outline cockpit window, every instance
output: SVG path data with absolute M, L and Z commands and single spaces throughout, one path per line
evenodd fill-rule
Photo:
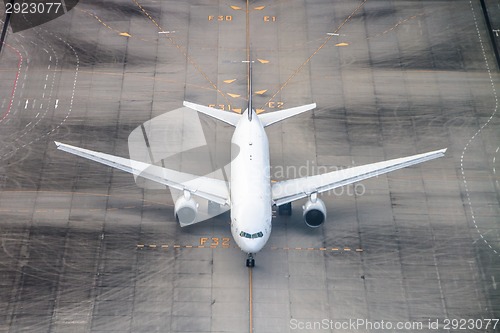
M 252 234 L 247 233 L 243 231 L 241 231 L 239 235 L 242 237 L 252 239 L 264 237 L 263 232 L 259 232 Z

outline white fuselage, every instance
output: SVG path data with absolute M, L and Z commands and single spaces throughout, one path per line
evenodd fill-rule
M 272 204 L 270 174 L 269 146 L 268 139 L 263 126 L 255 112 L 250 122 L 248 118 L 248 109 L 243 115 L 237 125 L 232 137 L 230 194 L 231 200 L 231 230 L 234 240 L 245 253 L 255 253 L 261 250 L 268 240 L 271 232 Z

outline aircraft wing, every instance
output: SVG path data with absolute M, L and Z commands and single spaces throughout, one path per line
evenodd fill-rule
M 272 196 L 274 203 L 278 206 L 306 197 L 315 192 L 320 193 L 376 176 L 444 156 L 446 149 L 442 149 L 436 151 L 375 163 L 359 166 L 318 175 L 277 182 L 272 185 Z
M 222 205 L 229 205 L 230 201 L 228 187 L 228 183 L 224 181 L 207 177 L 199 176 L 185 173 L 142 162 L 102 153 L 89 150 L 65 144 L 59 142 L 55 142 L 58 149 L 120 170 L 124 171 L 179 190 L 187 190 L 192 194 L 212 201 Z

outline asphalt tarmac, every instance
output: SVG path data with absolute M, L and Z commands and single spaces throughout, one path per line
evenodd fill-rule
M 301 201 L 294 204 L 292 217 L 275 216 L 269 244 L 256 256 L 256 267 L 250 271 L 245 266 L 245 257 L 231 238 L 228 213 L 182 229 L 173 217 L 174 203 L 170 191 L 134 180 L 133 176 L 57 150 L 53 140 L 128 158 L 141 152 L 141 133 L 148 133 L 166 167 L 203 175 L 228 165 L 232 127 L 182 108 L 183 100 L 238 112 L 246 107 L 247 77 L 245 61 L 247 56 L 245 1 L 83 1 L 66 14 L 39 27 L 7 35 L 0 62 L 0 332 L 294 332 L 460 332 L 464 320 L 468 332 L 493 332 L 500 315 L 500 139 L 498 111 L 499 77 L 479 1 L 304 1 L 250 1 L 250 55 L 254 62 L 254 105 L 262 113 L 317 102 L 317 110 L 268 127 L 273 181 L 292 178 L 449 147 L 445 157 L 356 184 L 322 196 L 329 211 L 326 223 L 315 230 L 303 224 Z

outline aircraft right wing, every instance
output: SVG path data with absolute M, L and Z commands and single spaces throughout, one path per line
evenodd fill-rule
M 277 182 L 272 185 L 272 194 L 273 202 L 278 206 L 306 197 L 314 193 L 320 193 L 376 176 L 413 165 L 444 156 L 446 149 L 442 149 L 436 151 L 375 163 L 359 166 L 318 175 Z
M 193 175 L 142 162 L 102 153 L 89 150 L 65 144 L 59 142 L 55 142 L 58 149 L 126 172 L 136 175 L 181 191 L 187 190 L 192 194 L 217 203 L 221 205 L 225 205 L 229 206 L 230 202 L 228 183 L 224 181 L 207 177 Z

